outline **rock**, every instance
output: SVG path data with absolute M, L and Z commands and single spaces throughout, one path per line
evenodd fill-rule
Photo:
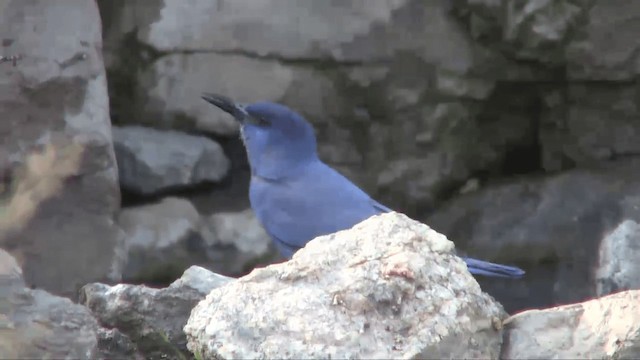
M 358 2 L 347 5 L 332 2 L 298 1 L 293 4 L 274 2 L 267 5 L 248 0 L 220 3 L 199 0 L 186 6 L 178 0 L 164 0 L 144 5 L 128 2 L 99 1 L 105 17 L 105 51 L 109 56 L 110 91 L 115 119 L 122 124 L 141 123 L 159 127 L 209 132 L 228 137 L 236 133 L 237 126 L 228 115 L 215 109 L 199 98 L 203 90 L 222 93 L 242 102 L 265 100 L 283 103 L 298 111 L 312 122 L 317 130 L 320 157 L 343 172 L 379 200 L 410 215 L 432 207 L 455 186 L 477 172 L 499 167 L 514 146 L 537 146 L 536 112 L 531 109 L 539 104 L 534 86 L 523 90 L 523 82 L 547 81 L 558 78 L 545 67 L 509 59 L 501 53 L 476 45 L 450 12 L 449 1 L 400 0 L 375 2 Z M 512 80 L 517 85 L 503 86 Z
M 577 166 L 585 167 L 602 162 L 640 155 L 640 145 L 635 134 L 640 132 L 640 125 L 637 120 L 640 116 L 640 107 L 636 100 L 639 87 L 633 83 L 614 83 L 606 84 L 595 82 L 571 84 L 563 88 L 551 90 L 544 96 L 540 138 L 542 146 L 542 165 L 546 171 L 556 171 Z
M 123 209 L 118 216 L 118 223 L 126 234 L 126 240 L 128 251 L 128 259 L 123 271 L 123 278 L 128 281 L 141 282 L 153 282 L 159 279 L 174 279 L 178 277 L 192 264 L 206 264 L 210 262 L 208 254 L 212 239 L 208 233 L 204 233 L 200 215 L 189 200 L 173 197 L 168 197 L 157 203 Z
M 121 186 L 125 189 L 141 195 L 150 195 L 164 190 L 189 187 L 203 183 L 220 181 L 228 172 L 230 164 L 221 146 L 212 140 L 202 136 L 189 135 L 175 131 L 163 131 L 137 126 L 113 127 L 114 143 L 118 164 Z
M 15 66 L 5 62 L 0 67 L 0 157 L 0 181 L 7 192 L 5 201 L 0 201 L 0 246 L 12 254 L 22 266 L 27 284 L 61 295 L 74 296 L 79 287 L 91 281 L 118 280 L 123 257 L 122 235 L 115 225 L 113 216 L 120 202 L 116 164 L 111 139 L 109 104 L 102 54 L 101 20 L 95 0 L 62 0 L 54 2 L 2 2 L 0 13 L 0 32 L 2 36 L 2 55 L 18 54 L 23 56 Z M 34 295 L 34 301 L 40 301 L 46 295 Z M 62 302 L 50 306 L 66 307 Z
M 504 313 L 501 306 L 481 291 L 477 283 L 469 273 L 464 262 L 453 254 L 454 244 L 426 226 L 397 213 L 391 213 L 373 217 L 348 230 L 314 239 L 303 249 L 296 253 L 291 261 L 255 270 L 250 274 L 214 290 L 194 308 L 184 330 L 187 336 L 189 349 L 199 358 L 416 358 L 420 357 L 483 358 L 497 358 L 502 340 L 499 322 Z
M 596 290 L 596 295 L 599 297 L 623 290 L 636 289 L 640 289 L 640 265 L 637 260 L 640 259 L 640 224 L 632 220 L 625 220 L 618 227 L 602 240 L 600 244 L 599 259 L 599 265 L 595 272 Z
M 22 276 L 22 272 L 15 259 L 6 252 L 0 248 L 0 357 L 5 358 L 75 359 L 73 358 L 91 359 L 97 356 L 97 336 L 98 326 L 97 322 L 86 308 L 80 305 L 74 304 L 68 299 L 52 295 L 42 290 L 33 290 L 26 288 Z
M 209 267 L 217 272 L 224 272 L 230 274 L 244 274 L 258 262 L 277 258 L 269 236 L 261 225 L 250 208 L 239 212 L 224 212 L 216 213 L 204 219 L 206 225 L 214 240 L 213 249 L 210 254 L 211 262 Z
M 571 42 L 587 17 L 590 1 L 560 0 L 556 1 L 538 0 L 530 0 L 503 6 L 500 1 L 490 0 L 458 0 L 454 2 L 456 12 L 464 22 L 473 38 L 480 42 L 499 49 L 519 59 L 531 61 L 537 61 L 545 64 L 558 66 L 564 64 L 566 60 L 565 51 L 567 44 Z
M 234 276 L 244 274 L 256 265 L 277 258 L 268 236 L 250 209 L 239 212 L 222 212 L 207 216 L 201 216 L 189 200 L 173 197 L 167 197 L 157 203 L 126 208 L 121 211 L 118 217 L 118 223 L 126 233 L 127 260 L 123 272 L 123 279 L 130 282 L 161 283 L 178 278 L 190 265 L 198 265 L 215 272 Z
M 580 81 L 584 80 L 601 81 L 629 81 L 634 79 L 638 76 L 640 69 L 638 65 L 638 53 L 640 46 L 640 39 L 636 36 L 638 23 L 640 19 L 640 3 L 633 1 L 619 1 L 596 0 L 580 3 L 588 5 L 588 19 L 567 48 L 566 54 L 567 60 L 567 74 L 570 79 Z M 603 122 L 607 123 L 607 119 L 603 117 Z
M 99 359 L 126 359 L 145 360 L 144 356 L 138 352 L 136 345 L 132 342 L 130 338 L 122 333 L 117 329 L 111 329 L 99 328 L 97 333 L 98 339 L 98 343 Z
M 182 328 L 186 323 L 192 308 L 213 289 L 231 280 L 230 279 L 210 272 L 197 266 L 193 266 L 185 271 L 182 277 L 174 282 L 168 288 L 157 289 L 141 286 L 122 284 L 111 286 L 99 283 L 89 284 L 82 288 L 80 301 L 90 309 L 104 327 L 114 328 L 131 339 L 145 359 L 158 359 L 191 357 L 186 349 L 186 340 Z
M 582 301 L 595 297 L 598 280 L 595 271 L 604 263 L 622 266 L 624 258 L 612 263 L 606 259 L 609 250 L 603 250 L 603 239 L 625 220 L 640 221 L 640 186 L 637 180 L 640 176 L 640 160 L 631 158 L 586 169 L 578 169 L 548 177 L 522 178 L 514 182 L 485 187 L 478 191 L 456 197 L 428 217 L 425 222 L 447 236 L 471 256 L 494 262 L 519 264 L 527 269 L 527 276 L 517 281 L 510 281 L 478 279 L 483 288 L 498 299 L 509 312 L 529 308 L 539 308 Z M 632 249 L 619 242 L 611 251 L 618 253 L 623 248 Z M 621 235 L 609 235 L 612 239 L 621 239 Z M 624 265 L 625 271 L 630 271 L 629 265 Z
M 640 291 L 626 291 L 581 303 L 540 310 L 530 310 L 513 316 L 505 321 L 505 344 L 500 358 L 509 359 L 567 359 L 571 358 L 614 359 L 637 359 L 640 355 Z

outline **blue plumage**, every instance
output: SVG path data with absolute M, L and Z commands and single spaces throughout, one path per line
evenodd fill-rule
M 241 123 L 241 130 L 251 169 L 250 198 L 251 205 L 257 217 L 271 237 L 282 255 L 289 258 L 313 238 L 349 228 L 370 217 L 391 210 L 372 199 L 357 186 L 318 158 L 316 140 L 312 126 L 301 116 L 283 105 L 267 102 L 259 102 L 245 106 L 235 104 L 229 99 L 219 95 L 205 94 L 204 99 L 231 114 Z M 471 274 L 499 277 L 520 277 L 525 273 L 519 268 L 463 257 Z

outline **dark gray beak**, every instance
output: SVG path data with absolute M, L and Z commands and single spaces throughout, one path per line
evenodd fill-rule
M 232 100 L 227 97 L 220 95 L 208 93 L 203 93 L 201 97 L 206 101 L 216 106 L 222 110 L 230 114 L 237 120 L 242 123 L 244 121 L 249 117 L 249 115 L 242 105 L 236 103 Z

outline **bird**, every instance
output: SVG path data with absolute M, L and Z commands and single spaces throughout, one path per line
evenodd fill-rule
M 298 113 L 284 105 L 267 101 L 262 101 L 246 104 L 236 103 L 227 96 L 203 92 L 202 99 L 231 115 L 240 125 L 240 134 L 246 150 L 251 173 L 249 196 L 251 208 L 282 256 L 289 259 L 314 238 L 350 228 L 372 216 L 393 211 L 376 201 L 351 181 L 321 160 L 318 155 L 316 135 L 311 124 Z M 518 278 L 523 276 L 525 272 L 517 267 L 498 264 L 462 256 L 471 274 L 491 277 Z

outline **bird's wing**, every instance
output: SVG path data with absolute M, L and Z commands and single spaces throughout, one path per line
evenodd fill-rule
M 343 176 L 323 163 L 320 162 L 311 166 L 299 176 L 285 181 L 273 181 L 256 178 L 252 179 L 250 195 L 252 206 L 258 218 L 269 233 L 283 251 L 293 253 L 315 237 L 347 229 L 372 216 L 390 210 L 372 199 L 363 191 Z

